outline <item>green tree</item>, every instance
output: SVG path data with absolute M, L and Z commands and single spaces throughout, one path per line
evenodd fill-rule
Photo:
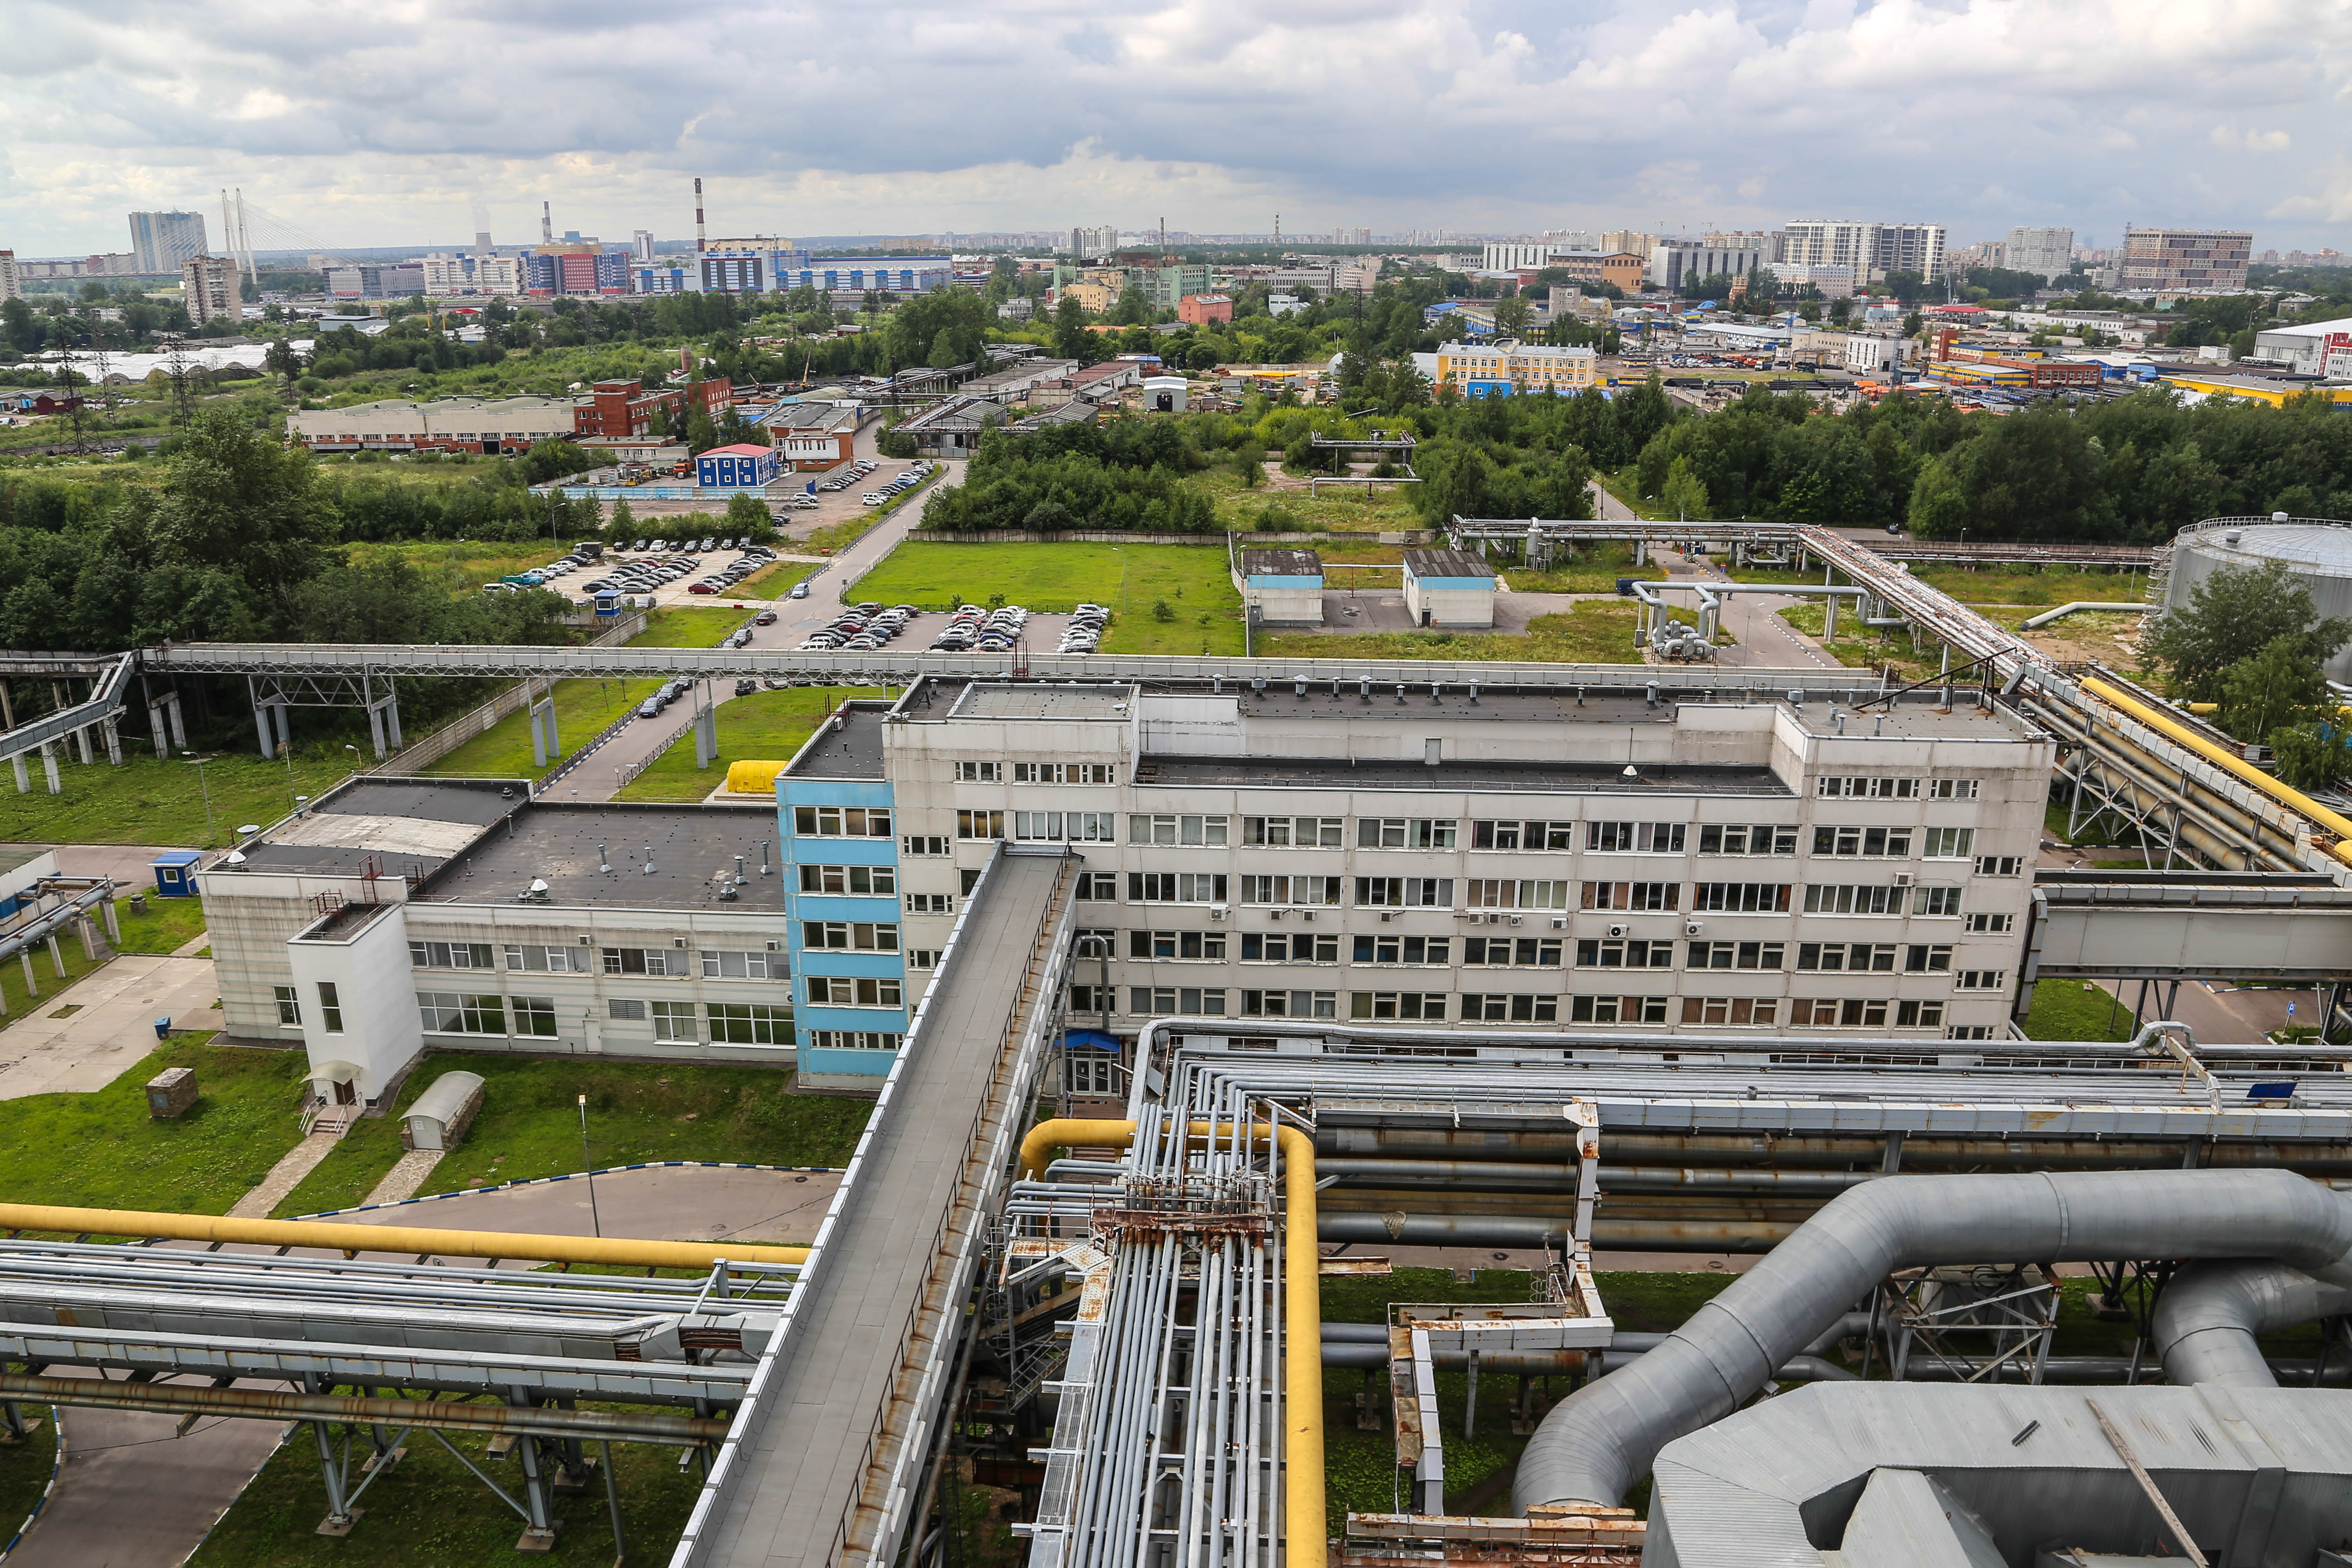
M 312 574 L 320 565 L 323 542 L 335 534 L 332 507 L 313 503 L 313 465 L 306 450 L 282 448 L 234 408 L 215 404 L 199 407 L 184 428 L 152 526 L 157 548 L 189 564 L 235 570 L 265 598 L 280 602 L 295 584 Z
M 1710 504 L 1707 488 L 1687 457 L 1675 457 L 1669 467 L 1662 492 L 1663 508 L 1675 514 L 1678 520 L 1705 520 L 1710 517 Z
M 619 545 L 624 545 L 635 537 L 635 521 L 626 498 L 623 497 L 615 500 L 607 522 L 606 534 Z
M 1074 295 L 1066 293 L 1057 304 L 1053 320 L 1053 347 L 1056 357 L 1089 362 L 1094 346 L 1094 334 L 1087 331 L 1086 312 Z
M 2337 705 L 2306 638 L 2300 632 L 2275 637 L 2252 656 L 2233 663 L 2220 673 L 2220 726 L 2242 741 L 2262 743 L 2274 730 L 2316 723 L 2334 718 Z
M 685 439 L 691 455 L 698 455 L 720 444 L 718 428 L 706 405 L 698 399 L 690 399 L 685 426 Z
M 747 492 L 738 492 L 730 497 L 724 514 L 725 532 L 728 536 L 742 536 L 753 542 L 764 542 L 774 534 L 772 516 L 767 506 L 761 499 Z
M 2167 610 L 2144 642 L 2149 655 L 2168 668 L 2171 693 L 2194 700 L 2224 700 L 2224 673 L 2285 641 L 2299 649 L 2299 661 L 2315 672 L 2352 637 L 2352 620 L 2319 617 L 2309 586 L 2283 562 L 2273 561 L 2258 568 L 2227 567 L 2213 573 L 2193 585 L 2188 603 Z
M 1497 332 L 1504 336 L 1516 338 L 1524 335 L 1531 314 L 1528 300 L 1522 294 L 1514 294 L 1497 301 L 1493 310 Z
M 2307 790 L 2333 788 L 2352 775 L 2352 751 L 2347 749 L 2341 721 L 2333 718 L 2326 721 L 2273 731 L 2267 738 L 2280 778 L 2293 788 Z
M 1758 266 L 1748 273 L 1745 298 L 1753 308 L 1759 310 L 1769 310 L 1779 293 L 1780 282 L 1774 270 L 1769 267 Z

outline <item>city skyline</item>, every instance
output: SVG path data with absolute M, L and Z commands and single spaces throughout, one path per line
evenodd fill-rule
M 1515 0 L 1453 11 L 1419 0 L 1259 22 L 1179 3 L 1115 17 L 1078 5 L 806 14 L 792 4 L 671 8 L 656 26 L 635 10 L 588 4 L 547 23 L 427 0 L 394 37 L 363 9 L 335 2 L 278 18 L 199 1 L 87 16 L 49 0 L 26 0 L 0 17 L 0 80 L 18 133 L 0 164 L 5 240 L 24 256 L 118 249 L 126 210 L 215 207 L 224 184 L 330 246 L 367 247 L 488 229 L 506 245 L 533 240 L 543 199 L 562 233 L 691 232 L 691 179 L 706 177 L 712 234 L 1045 230 L 1107 222 L 1213 233 L 1326 234 L 1338 226 L 1505 234 L 1565 227 L 1747 228 L 1885 210 L 1948 226 L 1956 245 L 2045 223 L 2112 245 L 2126 224 L 2251 228 L 2260 248 L 2322 248 L 2352 216 L 2352 163 L 2333 148 L 2327 115 L 2352 63 L 2352 13 L 2300 0 L 2168 5 L 2158 30 L 2130 6 L 2020 0 L 1762 0 L 1685 9 L 1633 1 L 1558 16 Z M 712 68 L 742 41 L 822 36 L 821 58 L 767 55 L 751 72 Z

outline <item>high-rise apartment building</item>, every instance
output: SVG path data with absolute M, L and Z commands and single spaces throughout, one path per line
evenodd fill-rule
M 17 298 L 21 295 L 21 285 L 17 263 L 13 250 L 0 250 L 0 300 Z
M 128 215 L 136 269 L 142 275 L 176 274 L 189 258 L 207 253 L 208 247 L 203 215 L 197 212 L 132 212 Z
M 1605 253 L 1625 252 L 1646 257 L 1662 242 L 1662 237 L 1642 231 L 1621 229 L 1604 233 L 1599 237 L 1597 248 Z
M 1847 220 L 1796 220 L 1783 226 L 1777 261 L 1796 267 L 1852 266 L 1857 279 L 1895 270 L 1908 270 L 1931 278 L 1943 268 L 1945 258 L 1946 231 L 1943 225 L 1863 222 Z
M 2126 228 L 2120 269 L 2120 288 L 2130 290 L 2228 293 L 2244 289 L 2252 250 L 2250 232 L 2233 231 Z
M 2074 231 L 2069 227 L 2049 226 L 2039 227 L 2019 226 L 2011 227 L 2004 250 L 2003 264 L 2011 269 L 2035 273 L 2051 281 L 2064 275 L 2073 268 Z
M 200 328 L 216 319 L 236 321 L 241 319 L 240 277 L 234 264 L 226 258 L 198 255 L 186 260 L 180 268 L 184 308 L 192 323 Z

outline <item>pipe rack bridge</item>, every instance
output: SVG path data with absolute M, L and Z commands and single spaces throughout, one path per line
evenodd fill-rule
M 118 725 L 132 674 L 139 668 L 141 654 L 91 655 L 0 651 L 0 756 L 13 763 L 19 794 L 29 790 L 26 758 L 37 752 L 42 761 L 51 793 L 58 793 L 57 749 L 78 742 L 84 764 L 93 762 L 93 732 L 112 763 L 123 761 Z M 54 710 L 21 724 L 16 723 L 7 682 L 19 679 L 49 680 L 58 698 Z M 69 701 L 66 693 L 75 682 L 84 683 L 88 689 L 80 701 Z
M 821 1231 L 799 1288 L 688 1521 L 673 1568 L 724 1563 L 733 1568 L 863 1568 L 893 1561 L 906 1528 L 925 1514 L 937 1476 L 935 1447 L 982 1243 L 1047 1047 L 1070 942 L 1076 858 L 1001 846 L 965 905 Z
M 2036 874 L 2020 994 L 2027 1000 L 2041 978 L 2195 979 L 2326 984 L 2342 984 L 2352 966 L 2352 891 L 2319 876 L 2220 874 L 2191 871 L 2147 873 L 2042 871 Z

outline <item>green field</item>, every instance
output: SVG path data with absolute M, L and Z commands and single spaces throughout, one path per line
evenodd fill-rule
M 1349 486 L 1311 496 L 1306 489 L 1274 489 L 1264 485 L 1245 489 L 1230 468 L 1193 477 L 1190 481 L 1207 491 L 1214 502 L 1219 527 L 1237 532 L 1286 531 L 1378 532 L 1422 529 L 1428 525 L 1408 501 L 1412 485 Z M 1276 528 L 1262 528 L 1271 510 Z
M 455 595 L 478 594 L 483 584 L 545 564 L 565 552 L 566 545 L 544 540 L 522 543 L 438 541 L 411 543 L 359 543 L 344 546 L 346 558 L 357 567 L 386 560 L 403 560 Z M 567 579 L 558 579 L 549 586 L 552 592 L 568 593 Z M 448 469 L 453 476 L 463 478 L 464 468 Z M 421 475 L 436 471 L 430 468 L 417 471 Z
M 56 1466 L 56 1427 L 50 1406 L 25 1404 L 21 1413 L 27 1426 L 37 1419 L 40 1424 L 24 1444 L 0 1446 L 0 1540 L 5 1540 L 21 1526 L 47 1488 Z
M 1197 546 L 1079 542 L 989 544 L 904 542 L 848 591 L 856 600 L 910 604 L 925 610 L 948 610 L 957 603 L 1020 605 L 1037 612 L 1062 613 L 1088 599 L 1109 606 L 1114 616 L 1103 647 L 1108 652 L 1192 654 L 1241 652 L 1240 602 L 1221 542 Z
M 118 898 L 116 906 L 121 940 L 117 951 L 129 953 L 168 954 L 205 931 L 202 901 L 194 898 L 158 898 L 149 891 L 145 911 L 132 911 L 125 897 Z
M 2029 1037 L 2040 1040 L 2066 1041 L 2124 1041 L 2131 1038 L 2132 1008 L 2104 989 L 2073 979 L 2044 979 L 2036 984 L 2031 1012 L 2021 1023 Z M 2141 864 L 2137 858 L 2126 863 L 2136 869 Z
M 180 1033 L 96 1093 L 45 1093 L 0 1102 L 0 1194 L 12 1202 L 223 1214 L 300 1140 L 298 1109 L 306 1061 L 302 1052 L 212 1046 L 207 1032 Z M 157 1073 L 174 1065 L 194 1068 L 202 1095 L 196 1106 L 175 1120 L 153 1121 L 147 1113 L 143 1085 Z
M 1577 550 L 1574 560 L 1557 563 L 1549 571 L 1536 572 L 1498 562 L 1496 569 L 1513 591 L 1584 594 L 1614 593 L 1619 576 L 1649 574 L 1632 563 L 1632 544 L 1622 542 L 1600 542 Z
M 579 679 L 556 682 L 554 697 L 558 739 L 566 753 L 582 746 L 657 689 L 660 682 Z M 429 775 L 503 778 L 532 778 L 544 770 L 533 763 L 528 710 L 519 710 L 421 771 Z
M 786 561 L 777 562 L 748 575 L 730 587 L 725 596 L 735 599 L 772 601 L 785 595 L 790 588 L 817 570 L 822 563 Z
M 893 695 L 875 689 L 797 688 L 784 690 L 766 690 L 729 700 L 715 709 L 719 757 L 709 769 L 696 769 L 692 735 L 681 736 L 647 769 L 622 789 L 616 798 L 626 801 L 698 801 L 723 784 L 730 763 L 740 760 L 790 760 L 831 710 L 848 697 L 881 697 Z
M 2147 588 L 2147 576 L 2141 572 L 2083 571 L 2071 568 L 2000 567 L 1971 570 L 1961 566 L 1913 564 L 1914 575 L 1962 603 L 1983 605 L 2019 605 L 2047 606 L 2079 601 L 2143 602 Z
M 134 732 L 124 734 L 125 764 L 112 767 L 102 757 L 90 765 L 60 760 L 61 795 L 48 795 L 37 757 L 27 762 L 32 793 L 18 795 L 8 773 L 0 771 L 0 842 L 33 843 L 140 844 L 193 847 L 225 845 L 240 824 L 274 822 L 293 811 L 295 793 L 315 798 L 351 773 L 352 756 L 341 744 L 298 744 L 289 762 L 262 760 L 255 750 L 241 750 L 208 759 L 202 771 L 184 761 L 157 762 Z M 207 836 L 205 794 L 209 791 L 212 828 Z
M 1575 605 L 1569 614 L 1539 616 L 1530 621 L 1528 636 L 1433 631 L 1353 634 L 1284 633 L 1257 637 L 1257 652 L 1265 657 L 1334 659 L 1414 659 L 1628 664 L 1643 662 L 1632 641 L 1635 613 L 1628 604 L 1591 602 Z
M 1850 600 L 1840 618 L 1840 635 L 1832 641 L 1822 642 L 1826 613 L 1820 600 L 1790 606 L 1775 613 L 1790 626 L 1814 639 L 1845 667 L 1874 669 L 1892 664 L 1900 680 L 1921 680 L 1936 675 L 1940 660 L 1939 645 L 1923 637 L 1923 652 L 1914 655 L 1907 633 L 1882 638 L 1878 630 L 1866 630 L 1858 636 L 1846 629 L 1855 625 Z
M 484 1105 L 464 1143 L 445 1156 L 426 1185 L 435 1192 L 583 1170 L 576 1096 L 589 1099 L 590 1152 L 596 1167 L 658 1160 L 730 1160 L 793 1165 L 845 1164 L 872 1106 L 864 1100 L 789 1094 L 790 1073 L 755 1066 L 608 1062 L 590 1059 L 534 1059 L 502 1053 L 434 1053 L 404 1084 L 396 1110 L 403 1111 L 442 1074 L 463 1068 L 486 1079 Z M 389 1171 L 402 1152 L 399 1115 L 363 1119 L 276 1210 L 281 1217 L 355 1205 Z
M 712 647 L 750 617 L 751 612 L 723 605 L 682 605 L 651 610 L 646 630 L 630 642 L 630 647 Z

